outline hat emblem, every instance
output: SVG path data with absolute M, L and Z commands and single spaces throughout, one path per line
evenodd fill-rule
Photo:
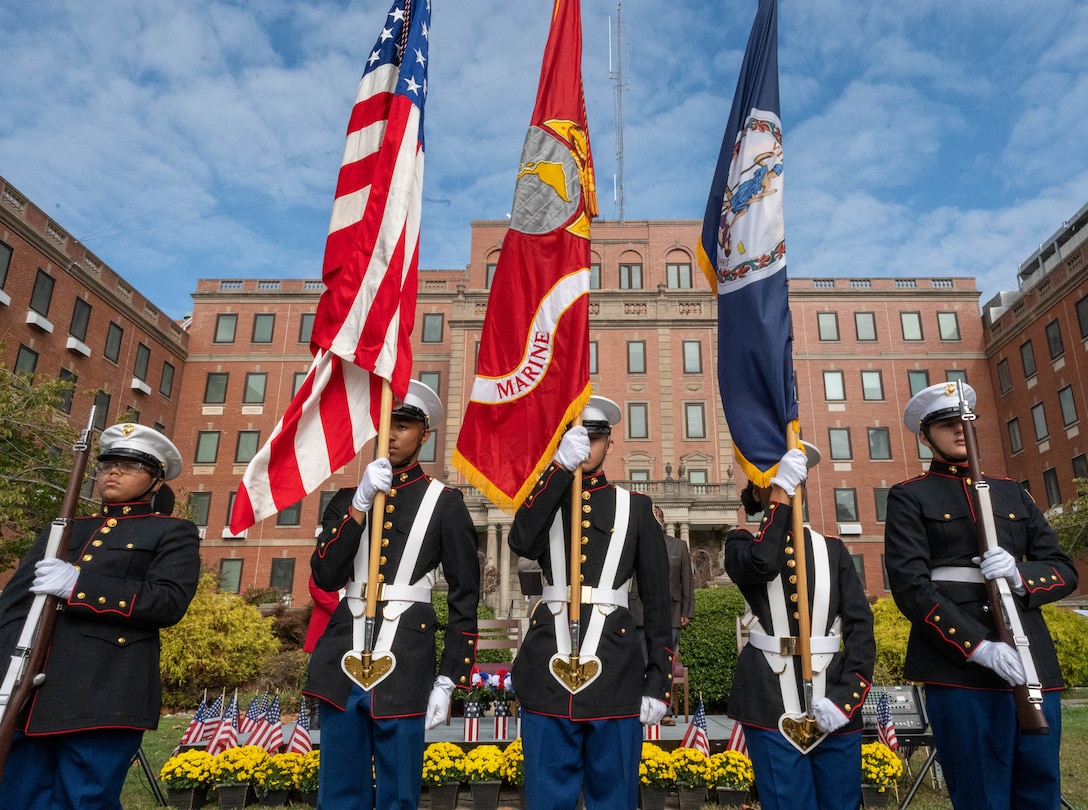
M 945 394 L 948 396 L 953 396 L 956 392 L 956 386 L 955 382 L 948 382 L 945 386 Z
M 122 435 L 126 437 L 130 436 L 135 430 L 135 425 L 130 423 L 122 426 L 121 431 Z

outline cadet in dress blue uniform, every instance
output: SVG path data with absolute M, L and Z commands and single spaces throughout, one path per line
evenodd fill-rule
M 956 810 L 1060 807 L 1059 754 L 1061 722 L 1059 692 L 1063 685 L 1053 644 L 1039 607 L 1068 595 L 1077 587 L 1077 574 L 1069 558 L 1059 549 L 1057 537 L 1027 492 L 1016 481 L 988 477 L 999 546 L 979 558 L 959 400 L 954 384 L 939 383 L 922 390 L 907 403 L 903 421 L 934 452 L 928 473 L 894 486 L 889 493 L 886 523 L 886 563 L 893 599 L 912 624 L 903 676 L 926 684 L 926 702 L 937 751 Z M 1019 734 L 1010 685 L 1026 683 L 1025 669 L 1013 648 L 999 641 L 983 580 L 1006 577 L 1018 603 L 1043 693 L 1043 707 L 1051 730 L 1047 737 Z M 973 410 L 976 392 L 964 385 L 967 402 Z
M 796 656 L 781 656 L 784 641 L 795 644 L 798 629 L 796 564 L 790 498 L 820 457 L 815 447 L 806 444 L 807 454 L 791 449 L 781 461 L 769 488 L 758 489 L 751 483 L 741 496 L 749 514 L 765 513 L 757 536 L 741 528 L 728 533 L 725 549 L 725 570 L 741 590 L 748 608 L 749 643 L 740 652 L 728 702 L 728 714 L 743 725 L 763 810 L 801 810 L 805 808 L 848 810 L 860 806 L 862 708 L 871 683 L 875 654 L 872 612 L 848 551 L 841 540 L 806 529 L 805 548 L 812 633 L 814 713 L 819 730 L 829 735 L 804 755 L 779 732 L 779 719 L 786 713 L 797 715 L 804 711 L 800 661 Z
M 0 597 L 0 669 L 7 665 L 35 593 L 58 596 L 60 604 L 44 671 L 46 677 L 22 715 L 0 789 L 0 808 L 102 808 L 117 809 L 125 777 L 140 746 L 144 730 L 158 727 L 161 699 L 159 631 L 180 621 L 196 591 L 200 567 L 198 530 L 192 522 L 156 512 L 150 500 L 166 481 L 180 474 L 183 459 L 171 441 L 153 429 L 135 424 L 117 424 L 102 431 L 94 476 L 103 504 L 95 516 L 74 519 L 68 560 L 43 559 L 49 529 L 39 536 Z
M 416 810 L 421 790 L 425 730 L 445 721 L 454 687 L 467 688 L 475 656 L 479 578 L 476 532 L 460 492 L 433 482 L 437 500 L 430 510 L 426 505 L 433 480 L 418 465 L 418 453 L 443 415 L 442 403 L 430 388 L 414 379 L 403 402 L 393 409 L 388 459 L 378 459 L 368 465 L 358 489 L 343 489 L 330 501 L 323 518 L 323 529 L 311 559 L 313 580 L 320 589 L 333 592 L 348 587 L 312 654 L 304 693 L 321 699 L 322 754 L 319 777 L 319 807 L 334 810 Z M 343 672 L 340 661 L 346 652 L 362 647 L 353 642 L 354 614 L 362 616 L 365 602 L 352 594 L 356 554 L 362 544 L 366 558 L 369 541 L 368 517 L 382 520 L 382 534 L 375 636 L 375 658 L 391 653 L 396 662 L 389 674 L 366 691 Z M 429 595 L 440 565 L 448 587 L 449 617 L 439 675 L 435 677 L 436 617 Z M 384 515 L 369 515 L 377 491 L 388 492 Z M 414 552 L 412 533 L 418 522 L 422 536 Z M 368 576 L 364 559 L 358 579 Z M 372 759 L 376 778 L 370 779 Z
M 612 444 L 610 430 L 622 418 L 617 404 L 595 395 L 582 413 L 582 426 L 572 427 L 562 438 L 555 458 L 516 515 L 508 538 L 511 550 L 540 564 L 547 583 L 511 672 L 521 707 L 527 805 L 535 810 L 572 810 L 582 789 L 588 810 L 629 810 L 636 807 L 642 734 L 640 723 L 658 724 L 671 698 L 671 638 L 668 560 L 661 528 L 653 516 L 651 499 L 609 484 L 601 468 Z M 581 660 L 599 659 L 597 678 L 573 694 L 552 674 L 551 657 L 569 655 L 568 590 L 573 469 L 582 468 L 581 541 Z M 627 606 L 627 586 L 635 578 L 644 607 L 646 651 Z

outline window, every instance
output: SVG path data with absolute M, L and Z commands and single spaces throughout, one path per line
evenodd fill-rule
M 837 312 L 817 312 L 818 335 L 820 341 L 839 341 L 839 332 L 837 316 Z
M 17 374 L 25 374 L 29 375 L 34 373 L 38 359 L 39 353 L 24 345 L 20 345 L 17 356 L 14 371 Z
M 245 378 L 245 383 L 243 395 L 243 404 L 262 404 L 265 402 L 267 378 L 267 373 L 261 372 L 247 372 Z
M 866 582 L 864 562 L 864 555 L 860 554 L 852 553 L 850 555 L 855 571 L 858 576 L 863 588 Z
M 707 471 L 703 469 L 695 469 L 686 471 L 687 478 L 689 482 L 695 489 L 697 493 L 706 494 L 705 488 L 708 482 L 707 475 Z
M 194 457 L 194 464 L 213 464 L 216 462 L 219 440 L 219 431 L 199 431 L 198 436 L 196 450 Z
M 856 490 L 852 488 L 835 488 L 834 493 L 837 522 L 858 522 L 858 517 L 856 494 Z
M 271 343 L 273 339 L 275 317 L 274 313 L 259 313 L 254 316 L 252 331 L 251 342 L 255 344 L 264 344 Z
M 424 463 L 432 463 L 436 461 L 436 455 L 438 442 L 437 435 L 437 431 L 432 430 L 427 440 L 420 449 L 418 460 Z
M 108 414 L 111 401 L 111 395 L 103 391 L 99 390 L 96 394 L 94 403 L 95 411 L 93 427 L 100 431 L 105 429 L 108 423 Z
M 620 289 L 642 289 L 643 285 L 642 280 L 642 264 L 619 264 L 620 278 Z
M 646 374 L 645 341 L 627 341 L 627 370 L 629 374 Z
M 1072 468 L 1074 478 L 1079 478 L 1088 479 L 1088 456 L 1081 454 L 1072 459 Z M 1077 494 L 1084 494 L 1079 492 Z
M 645 403 L 633 403 L 628 405 L 628 438 L 633 439 L 643 439 L 648 438 L 648 405 Z
M 497 263 L 487 263 L 486 266 L 485 285 L 485 289 L 490 289 L 493 282 L 495 272 L 497 268 Z
M 967 384 L 967 374 L 966 370 L 960 369 L 948 369 L 946 372 L 946 380 L 949 382 Z
M 591 341 L 589 345 L 589 374 L 598 374 L 598 345 L 597 341 Z
M 1007 430 L 1009 438 L 1010 447 L 1010 451 L 1013 455 L 1023 450 L 1023 445 L 1020 427 L 1018 418 L 1015 417 L 1007 422 Z
M 869 401 L 878 401 L 884 399 L 882 380 L 882 372 L 870 370 L 861 372 L 861 378 L 863 395 L 863 399 Z
M 1064 354 L 1064 345 L 1059 322 L 1055 320 L 1047 324 L 1045 330 L 1050 358 L 1054 360 L 1060 357 Z
M 869 456 L 873 460 L 884 460 L 891 459 L 890 438 L 889 428 L 885 427 L 879 428 L 868 428 Z
M 598 290 L 601 289 L 601 267 L 600 263 L 590 263 L 590 290 L 594 289 Z
M 338 490 L 322 490 L 320 494 L 319 505 L 319 515 L 321 520 L 323 520 L 327 509 L 332 500 L 338 492 Z
M 918 455 L 919 459 L 924 460 L 932 459 L 932 452 L 929 447 L 924 444 L 923 443 L 920 435 L 915 438 L 917 439 Z
M 692 289 L 692 268 L 690 263 L 666 263 L 667 286 L 671 289 Z
M 50 275 L 39 269 L 35 281 L 30 302 L 31 309 L 44 317 L 48 317 L 55 281 Z
M 168 362 L 164 362 L 160 382 L 159 393 L 168 398 L 171 396 L 175 370 L 174 366 Z
M 59 374 L 59 381 L 72 384 L 65 388 L 60 395 L 59 409 L 65 413 L 70 414 L 75 390 L 75 386 L 77 379 L 77 374 L 66 368 L 61 368 Z
M 1077 315 L 1080 334 L 1082 339 L 1088 338 L 1088 295 L 1077 302 L 1075 306 Z
M 211 492 L 191 492 L 189 498 L 189 504 L 192 509 L 193 516 L 192 521 L 198 526 L 207 526 L 212 494 Z
M 444 313 L 425 313 L 423 316 L 423 328 L 421 341 L 424 343 L 439 343 L 443 342 Z
M 1068 427 L 1074 424 L 1078 421 L 1078 416 L 1072 386 L 1070 385 L 1059 390 L 1058 397 L 1064 426 Z
M 848 460 L 852 459 L 852 451 L 850 433 L 850 428 L 846 427 L 841 427 L 837 428 L 829 428 L 828 432 L 829 440 L 829 451 L 831 460 Z
M 1053 507 L 1061 504 L 1062 502 L 1058 477 L 1055 468 L 1049 468 L 1043 471 L 1043 478 L 1048 507 Z
M 301 316 L 298 337 L 299 344 L 306 344 L 310 343 L 315 319 L 315 313 L 303 313 Z
M 929 372 L 925 370 L 907 370 L 910 395 L 913 396 L 925 388 L 929 386 Z
M 874 502 L 877 522 L 882 523 L 886 521 L 888 495 L 890 490 L 887 488 L 874 488 Z
M 702 373 L 701 348 L 701 341 L 682 341 L 683 365 L 683 369 L 684 373 Z
M 107 359 L 115 363 L 118 361 L 124 332 L 123 328 L 114 322 L 110 322 L 107 333 L 104 355 Z
M 631 491 L 646 493 L 649 490 L 646 484 L 649 480 L 649 471 L 641 469 L 637 470 L 633 469 L 629 471 L 629 479 L 631 482 Z
M 149 347 L 143 343 L 139 343 L 137 349 L 134 365 L 133 376 L 146 383 L 151 351 Z
M 227 529 L 229 529 L 229 525 L 231 521 L 233 513 L 233 508 L 237 494 L 237 491 L 232 491 L 228 493 L 228 500 L 225 520 Z
M 290 594 L 292 591 L 294 578 L 295 564 L 295 559 L 288 557 L 281 557 L 271 559 L 270 587 L 275 588 Z
M 441 390 L 440 386 L 441 378 L 441 372 L 437 371 L 421 371 L 418 377 L 419 381 L 431 388 L 435 393 L 441 397 Z
M 283 509 L 278 512 L 276 526 L 298 526 L 301 522 L 301 514 L 302 500 L 294 504 Z
M 844 377 L 842 371 L 824 371 L 823 375 L 825 400 L 830 401 L 845 401 Z
M 240 593 L 243 560 L 239 558 L 224 558 L 220 560 L 219 581 L 219 591 L 225 593 Z
M 859 312 L 855 314 L 855 324 L 857 339 L 859 341 L 876 341 L 877 337 L 874 312 Z
M 905 341 L 919 341 L 924 340 L 920 313 L 916 312 L 904 312 L 900 314 L 903 339 Z
M 1008 359 L 1001 359 L 997 365 L 997 369 L 1001 393 L 1005 394 L 1012 390 L 1011 374 L 1009 370 Z
M 215 330 L 213 341 L 215 343 L 234 343 L 237 326 L 237 314 L 231 313 L 217 315 Z
M 13 252 L 12 248 L 7 244 L 0 242 L 0 290 L 5 286 L 7 277 Z
M 706 438 L 705 418 L 705 405 L 702 403 L 685 403 L 686 438 L 691 439 L 702 439 Z
M 73 308 L 72 318 L 70 323 L 69 334 L 78 340 L 85 342 L 89 323 L 89 319 L 92 309 L 91 305 L 85 300 L 80 298 L 76 298 Z
M 1032 377 L 1036 374 L 1036 365 L 1032 343 L 1030 340 L 1020 346 L 1020 351 L 1024 375 L 1025 379 Z
M 293 373 L 292 393 L 292 397 L 298 394 L 300 389 L 305 382 L 309 371 L 297 371 Z
M 938 312 L 937 316 L 939 335 L 941 341 L 957 341 L 961 340 L 958 325 L 957 314 L 954 312 Z
M 206 384 L 204 398 L 204 404 L 221 404 L 225 403 L 229 374 L 220 372 L 208 372 L 206 379 Z
M 236 451 L 234 459 L 234 464 L 248 464 L 256 454 L 259 448 L 260 435 L 260 431 L 254 430 L 240 430 L 237 435 Z
M 1038 403 L 1031 408 L 1036 440 L 1040 442 L 1048 438 L 1049 435 L 1043 403 Z

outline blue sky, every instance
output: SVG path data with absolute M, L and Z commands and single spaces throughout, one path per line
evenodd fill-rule
M 125 0 L 0 4 L 0 173 L 172 317 L 188 312 L 198 277 L 318 277 L 348 116 L 362 67 L 388 10 L 389 0 Z M 1088 200 L 1088 69 L 1088 5 L 1079 0 L 918 0 L 907 2 L 779 0 L 779 48 L 785 151 L 786 234 L 791 276 L 974 276 L 985 301 L 1001 290 L 1016 289 L 1016 267 Z M 472 219 L 505 219 L 513 196 L 514 177 L 536 90 L 552 0 L 434 0 L 420 266 L 427 270 L 465 267 Z M 639 0 L 621 8 L 630 57 L 624 67 L 625 217 L 629 219 L 701 218 L 757 0 Z M 616 219 L 614 83 L 609 79 L 609 32 L 617 17 L 615 0 L 582 0 L 587 108 L 604 218 Z

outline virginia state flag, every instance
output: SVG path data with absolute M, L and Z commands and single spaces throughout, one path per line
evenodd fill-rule
M 517 177 L 510 224 L 495 271 L 479 349 L 477 371 L 452 462 L 466 478 L 499 507 L 512 512 L 524 500 L 539 474 L 550 462 L 567 423 L 581 411 L 590 396 L 588 308 L 590 277 L 590 221 L 598 213 L 581 73 L 581 25 L 579 0 L 555 0 L 549 36 L 544 54 L 536 104 L 524 145 Z
M 766 487 L 786 449 L 788 425 L 797 430 L 797 409 L 792 358 L 791 318 L 788 304 L 783 209 L 783 159 L 778 80 L 776 0 L 761 0 L 745 54 L 708 201 L 697 258 L 718 297 L 719 381 L 722 401 L 740 465 L 751 481 Z

